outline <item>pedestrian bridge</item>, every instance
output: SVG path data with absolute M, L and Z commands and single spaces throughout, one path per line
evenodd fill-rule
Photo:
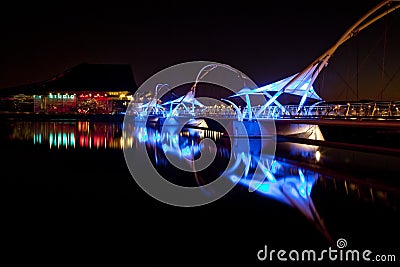
M 141 103 L 131 103 L 127 110 L 127 114 L 140 117 L 157 116 L 166 118 L 173 117 L 199 117 L 203 116 L 212 117 L 233 118 L 239 121 L 247 120 L 251 121 L 259 119 L 304 118 L 345 118 L 368 119 L 400 119 L 399 102 L 358 102 L 328 103 L 321 98 L 314 89 L 313 84 L 320 73 L 327 66 L 330 59 L 341 45 L 376 21 L 399 8 L 400 4 L 399 0 L 394 1 L 386 0 L 374 7 L 357 21 L 340 37 L 338 41 L 300 72 L 267 85 L 250 87 L 246 85 L 246 79 L 250 80 L 246 75 L 225 64 L 215 63 L 203 66 L 199 71 L 193 85 L 187 93 L 174 99 L 161 103 L 159 94 L 160 90 L 169 89 L 167 84 L 157 84 L 153 91 L 148 93 L 153 97 Z M 220 99 L 221 103 L 217 105 L 206 105 L 196 98 L 196 91 L 203 78 L 218 68 L 222 68 L 236 72 L 243 81 L 244 87 L 228 97 Z M 286 104 L 281 100 L 283 95 L 290 95 L 296 97 L 298 104 Z M 262 103 L 253 101 L 263 99 Z

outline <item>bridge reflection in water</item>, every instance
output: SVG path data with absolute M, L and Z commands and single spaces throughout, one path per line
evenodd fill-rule
M 274 139 L 264 140 L 253 138 L 249 140 L 251 149 L 247 152 L 243 151 L 241 143 L 247 141 L 240 138 L 229 139 L 219 132 L 187 128 L 177 132 L 176 127 L 169 127 L 163 133 L 157 128 L 142 127 L 137 125 L 131 129 L 132 135 L 123 137 L 125 143 L 131 146 L 146 146 L 148 153 L 152 159 L 153 164 L 164 177 L 174 183 L 186 186 L 195 186 L 207 184 L 217 177 L 222 174 L 222 179 L 228 179 L 242 187 L 296 209 L 331 243 L 338 237 L 333 238 L 320 213 L 315 203 L 314 188 L 318 187 L 319 195 L 325 191 L 335 191 L 346 198 L 383 207 L 399 213 L 400 187 L 386 184 L 380 178 L 393 176 L 398 171 L 393 167 L 382 170 L 378 159 L 374 165 L 375 159 L 381 158 L 386 159 L 388 165 L 397 166 L 395 162 L 400 163 L 400 159 L 392 156 L 376 155 L 370 155 L 371 162 L 365 159 L 365 155 L 353 155 L 358 152 L 345 151 L 348 156 L 340 156 L 356 166 L 364 163 L 362 171 L 359 175 L 355 169 L 340 171 L 339 160 L 336 149 L 288 142 L 277 143 L 276 150 L 269 147 L 268 143 L 274 143 Z M 202 152 L 208 152 L 213 149 L 216 156 L 214 162 L 210 165 L 211 173 L 203 170 L 191 174 L 179 172 L 168 160 L 171 156 L 183 160 L 195 170 L 196 166 L 195 160 L 199 158 Z M 203 141 L 205 137 L 215 140 L 215 146 Z M 363 163 L 356 162 L 358 157 Z M 387 181 L 389 184 L 394 181 Z
M 122 123 L 73 121 L 41 121 L 31 122 L 15 121 L 3 126 L 4 132 L 11 141 L 19 142 L 23 141 L 52 150 L 75 150 L 79 153 L 83 150 L 121 150 L 125 148 L 136 148 L 144 145 L 153 164 L 157 170 L 166 179 L 181 186 L 196 186 L 209 183 L 222 175 L 222 179 L 227 179 L 237 184 L 236 188 L 252 191 L 256 194 L 297 209 L 329 241 L 338 238 L 332 229 L 340 221 L 338 211 L 332 212 L 331 207 L 327 208 L 326 202 L 332 206 L 341 199 L 342 207 L 354 202 L 367 204 L 367 213 L 375 209 L 392 212 L 400 218 L 400 182 L 396 180 L 400 158 L 396 155 L 377 154 L 346 149 L 278 141 L 274 147 L 274 140 L 253 138 L 249 139 L 250 151 L 244 151 L 242 143 L 246 140 L 239 138 L 228 139 L 221 132 L 186 128 L 179 132 L 175 127 L 170 127 L 163 134 L 158 128 L 142 127 L 138 125 L 125 131 L 131 135 L 123 136 Z M 173 166 L 168 159 L 172 158 L 180 161 L 195 169 L 197 165 L 192 162 L 199 158 L 203 152 L 215 154 L 215 158 L 211 165 L 205 169 L 194 172 L 184 172 Z M 212 139 L 215 143 L 203 142 L 206 138 Z M 341 218 L 347 223 L 347 218 Z

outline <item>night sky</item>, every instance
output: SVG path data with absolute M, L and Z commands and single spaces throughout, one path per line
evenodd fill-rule
M 187 61 L 206 60 L 224 63 L 239 69 L 260 85 L 281 79 L 300 71 L 336 42 L 343 33 L 359 18 L 380 1 L 367 0 L 345 1 L 291 1 L 244 1 L 239 4 L 235 1 L 164 1 L 160 2 L 148 1 L 144 3 L 115 1 L 86 3 L 71 1 L 58 1 L 51 4 L 41 3 L 11 3 L 3 5 L 0 20 L 0 88 L 41 81 L 83 62 L 96 63 L 131 64 L 138 86 L 161 69 Z M 326 100 L 354 100 L 356 96 L 358 62 L 358 86 L 360 99 L 386 100 L 400 100 L 400 10 L 397 10 L 369 27 L 338 49 L 327 67 L 315 83 L 316 90 Z

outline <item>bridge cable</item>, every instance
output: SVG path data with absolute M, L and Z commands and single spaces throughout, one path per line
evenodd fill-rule
M 386 29 L 385 34 L 384 52 L 383 57 L 381 69 L 382 71 L 382 83 L 386 75 L 389 79 L 383 86 L 382 88 L 376 96 L 375 99 L 379 98 L 379 95 L 381 100 L 382 100 L 383 95 L 384 91 L 388 88 L 390 84 L 394 79 L 400 71 L 400 64 L 399 66 L 393 75 L 390 75 L 385 71 L 384 66 L 384 60 L 386 56 L 386 31 L 389 29 Z M 388 28 L 390 28 L 392 25 L 394 21 L 395 20 L 392 20 Z M 396 18 L 397 20 L 397 17 Z
M 372 54 L 378 48 L 380 44 L 384 39 L 385 35 L 383 33 L 380 38 L 376 41 L 374 46 L 371 47 L 366 55 L 358 65 L 358 69 L 360 69 L 365 65 Z M 338 71 L 338 70 L 332 67 L 331 67 L 334 71 L 345 84 L 351 91 L 356 97 L 357 93 L 357 92 L 353 90 L 353 89 L 351 86 Z M 343 94 L 346 89 L 346 87 L 345 87 L 338 93 L 336 98 L 340 98 Z M 355 78 L 357 78 L 357 71 L 355 71 L 353 75 L 350 78 L 350 80 L 353 80 Z M 355 37 L 357 36 L 353 36 L 353 38 Z M 381 67 L 380 63 L 379 66 Z M 359 39 L 358 37 L 357 40 Z
M 359 38 L 360 37 L 356 36 L 356 68 L 356 100 L 359 101 Z
M 387 21 L 387 17 L 386 15 L 385 22 L 386 20 L 384 35 L 383 51 L 382 60 L 382 71 L 381 76 L 382 82 L 384 82 L 385 74 L 385 61 L 386 51 L 387 37 L 388 25 Z M 380 95 L 380 100 L 382 101 L 383 94 L 383 90 L 381 90 Z

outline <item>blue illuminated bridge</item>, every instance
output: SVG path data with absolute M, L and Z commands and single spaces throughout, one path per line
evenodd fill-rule
M 400 1 L 384 1 L 376 6 L 357 21 L 341 36 L 337 42 L 308 66 L 301 71 L 285 78 L 264 86 L 257 86 L 244 74 L 227 65 L 218 63 L 206 64 L 199 69 L 193 85 L 188 92 L 167 101 L 160 101 L 163 91 L 169 91 L 169 84 L 158 83 L 154 88 L 149 88 L 147 96 L 131 102 L 127 110 L 127 115 L 133 116 L 136 121 L 144 120 L 160 124 L 174 124 L 181 119 L 187 120 L 187 124 L 196 127 L 209 128 L 211 119 L 216 119 L 228 122 L 227 124 L 235 135 L 241 135 L 240 130 L 235 129 L 235 123 L 240 122 L 246 126 L 246 135 L 271 135 L 272 131 L 287 136 L 300 136 L 317 140 L 323 140 L 330 137 L 326 130 L 320 128 L 332 126 L 359 126 L 363 129 L 380 128 L 385 128 L 388 135 L 394 134 L 399 126 L 397 122 L 400 118 L 400 102 L 360 102 L 326 103 L 314 90 L 313 83 L 324 68 L 338 47 L 376 21 L 400 7 Z M 209 104 L 196 97 L 196 89 L 206 76 L 211 74 L 219 69 L 223 69 L 232 72 L 243 81 L 243 86 L 227 97 L 220 99 L 218 104 Z M 284 104 L 283 95 L 289 95 L 298 101 L 295 105 Z M 252 122 L 257 122 L 260 129 L 252 132 Z M 273 130 L 268 122 L 272 120 L 276 123 Z M 346 129 L 341 134 L 346 135 Z

